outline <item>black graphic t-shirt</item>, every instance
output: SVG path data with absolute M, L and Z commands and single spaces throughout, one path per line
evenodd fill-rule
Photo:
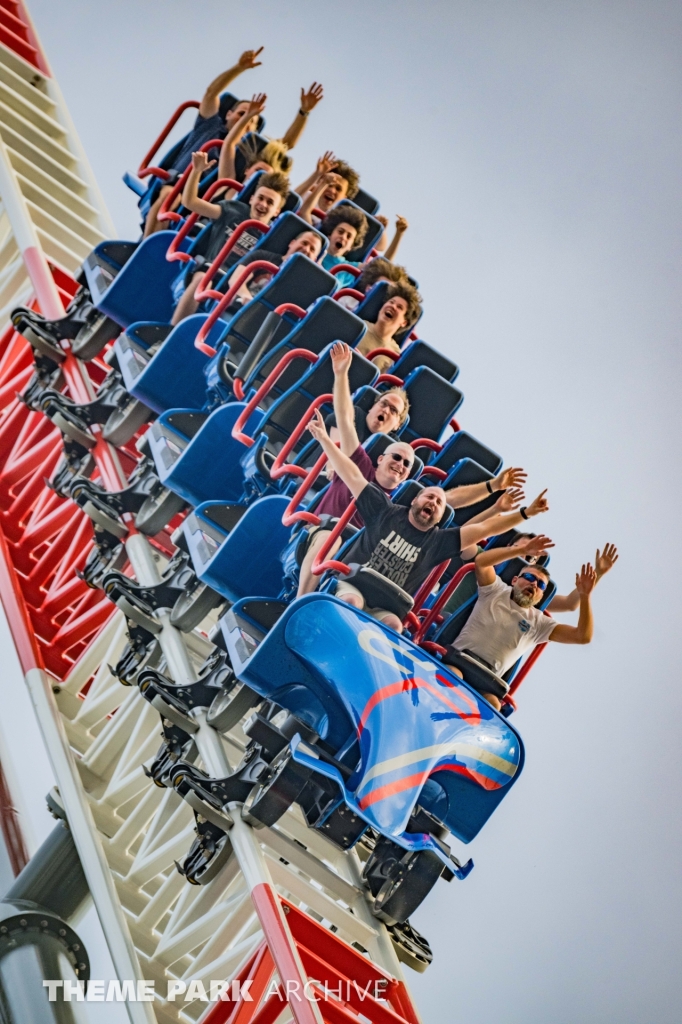
M 223 200 L 217 203 L 221 208 L 221 213 L 218 218 L 214 220 L 209 233 L 205 254 L 205 260 L 208 265 L 214 260 L 238 225 L 251 217 L 250 207 L 246 204 L 236 200 Z M 252 234 L 248 230 L 242 234 L 224 262 L 223 267 L 229 267 L 236 263 L 252 249 L 260 238 L 262 234 L 256 231 Z
M 461 548 L 459 527 L 440 530 L 437 526 L 427 531 L 418 530 L 409 522 L 409 509 L 392 503 L 387 495 L 375 484 L 369 483 L 357 499 L 357 507 L 365 523 L 365 529 L 345 558 L 347 564 L 356 563 L 368 566 L 385 576 L 413 596 L 434 567 L 447 559 L 459 556 Z

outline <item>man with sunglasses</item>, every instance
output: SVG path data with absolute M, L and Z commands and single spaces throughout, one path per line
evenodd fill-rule
M 543 565 L 531 564 L 507 585 L 495 572 L 495 566 L 519 556 L 529 559 L 542 555 L 555 545 L 546 537 L 542 535 L 528 538 L 515 546 L 488 549 L 478 554 L 475 559 L 475 572 L 478 589 L 478 598 L 469 618 L 442 660 L 447 663 L 499 711 L 509 686 L 501 677 L 524 654 L 536 646 L 547 641 L 569 644 L 588 644 L 593 634 L 591 594 L 597 581 L 597 574 L 591 564 L 585 564 L 576 576 L 576 590 L 579 596 L 579 618 L 577 626 L 561 625 L 536 607 L 542 601 L 549 579 L 549 572 Z

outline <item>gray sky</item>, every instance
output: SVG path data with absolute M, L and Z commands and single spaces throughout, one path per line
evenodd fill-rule
M 542 526 L 558 544 L 551 568 L 563 591 L 571 588 L 575 570 L 607 540 L 617 542 L 622 558 L 595 594 L 596 634 L 591 648 L 550 647 L 525 683 L 514 722 L 526 741 L 527 765 L 519 782 L 469 850 L 477 866 L 466 882 L 440 883 L 415 920 L 434 945 L 435 963 L 425 975 L 410 980 L 426 1024 L 676 1024 L 680 1020 L 679 733 L 679 535 L 680 155 L 681 8 L 664 0 L 384 2 L 339 4 L 161 0 L 28 0 L 31 13 L 122 238 L 136 237 L 135 199 L 119 181 L 123 170 L 133 170 L 170 113 L 247 48 L 265 44 L 263 67 L 242 77 L 238 92 L 268 91 L 268 131 L 280 135 L 297 109 L 299 87 L 320 79 L 327 92 L 295 154 L 294 178 L 304 177 L 326 147 L 358 167 L 367 190 L 381 198 L 383 213 L 406 215 L 411 225 L 399 256 L 419 281 L 427 309 L 419 333 L 460 364 L 461 425 L 530 473 L 529 497 L 548 486 L 552 509 Z

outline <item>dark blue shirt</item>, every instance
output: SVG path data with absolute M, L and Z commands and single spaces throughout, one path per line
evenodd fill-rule
M 227 133 L 225 119 L 217 113 L 206 119 L 200 113 L 197 117 L 193 128 L 186 138 L 181 148 L 173 161 L 173 170 L 181 174 L 190 163 L 192 153 L 199 150 L 205 143 L 213 139 L 224 139 Z

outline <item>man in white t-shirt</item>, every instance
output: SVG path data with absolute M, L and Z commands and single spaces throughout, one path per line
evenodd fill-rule
M 539 644 L 549 641 L 571 644 L 587 644 L 592 640 L 593 622 L 590 597 L 596 583 L 596 572 L 590 563 L 585 564 L 576 576 L 576 589 L 579 595 L 579 620 L 577 626 L 561 625 L 535 607 L 541 601 L 549 579 L 549 571 L 540 565 L 530 565 L 507 586 L 495 572 L 495 566 L 518 556 L 539 556 L 555 545 L 546 537 L 538 535 L 514 547 L 492 549 L 479 553 L 475 560 L 478 597 L 470 616 L 443 660 L 452 666 L 498 710 L 509 686 L 500 677 L 525 653 Z M 477 670 L 477 664 L 485 666 L 488 672 Z

